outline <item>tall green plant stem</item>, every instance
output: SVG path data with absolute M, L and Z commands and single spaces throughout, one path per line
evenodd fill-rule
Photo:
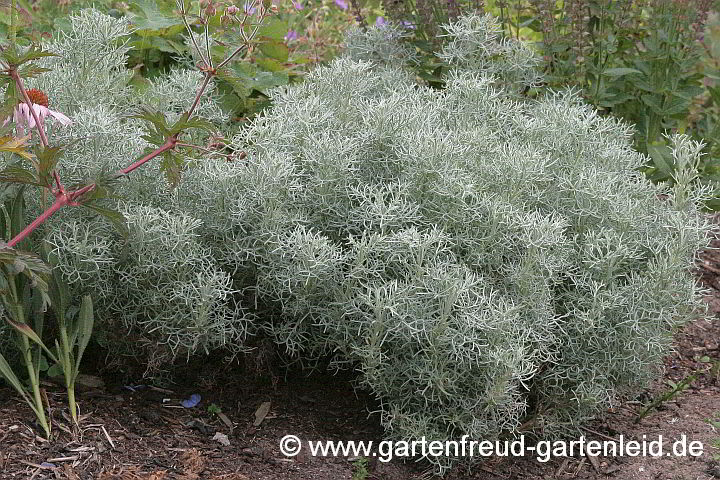
M 45 433 L 47 438 L 49 438 L 51 433 L 50 425 L 46 417 L 38 380 L 38 373 L 34 367 L 32 356 L 30 343 L 28 337 L 24 335 L 20 335 L 22 341 L 23 355 L 24 362 L 25 362 L 33 393 L 33 400 L 35 404 L 35 413 Z
M 70 354 L 73 348 L 69 341 L 67 333 L 67 327 L 64 321 L 59 329 L 60 331 L 62 351 L 63 361 L 64 366 L 63 370 L 64 374 L 68 399 L 68 404 L 73 421 L 78 425 L 77 408 L 75 397 L 75 382 L 76 378 L 75 371 L 74 362 L 71 363 Z
M 38 373 L 35 368 L 32 356 L 32 349 L 27 335 L 19 334 L 21 341 L 22 353 L 22 357 L 26 367 L 33 395 L 32 400 L 34 405 L 31 405 L 41 426 L 45 432 L 47 438 L 50 438 L 51 428 L 46 416 L 39 385 Z M 25 318 L 25 311 L 20 301 L 19 294 L 17 287 L 13 278 L 7 278 L 7 281 L 13 301 L 14 313 L 15 320 L 19 322 L 24 322 Z

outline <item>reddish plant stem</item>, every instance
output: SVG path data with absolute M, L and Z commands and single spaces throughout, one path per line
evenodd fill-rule
M 220 152 L 220 151 L 196 145 L 178 142 L 176 146 L 180 147 L 193 148 L 209 154 L 215 154 L 224 157 L 229 160 L 232 156 L 232 154 L 228 154 Z
M 230 62 L 236 56 L 241 52 L 249 47 L 247 43 L 238 47 L 224 60 L 215 68 L 218 69 L 222 68 Z M 251 34 L 251 38 L 256 34 L 257 30 L 257 29 Z
M 53 171 L 58 187 L 55 193 L 55 200 L 53 204 L 17 235 L 8 242 L 8 247 L 12 248 L 27 237 L 38 227 L 64 206 L 68 205 L 75 206 L 79 205 L 77 199 L 95 188 L 96 184 L 91 184 L 69 193 L 64 190 L 57 174 Z
M 80 205 L 77 200 L 81 196 L 91 191 L 96 187 L 96 183 L 92 183 L 75 191 L 70 194 L 70 198 L 69 205 L 76 206 Z
M 9 74 L 14 81 L 21 92 L 25 101 L 34 120 L 40 137 L 44 147 L 48 148 L 49 143 L 39 118 L 33 107 L 33 104 L 27 93 L 22 80 L 17 73 L 16 67 L 10 65 Z
M 128 174 L 154 158 L 168 150 L 173 149 L 177 143 L 177 139 L 178 135 L 177 134 L 167 138 L 166 142 L 160 147 L 154 151 L 119 172 L 124 175 Z
M 8 247 L 12 248 L 17 244 L 29 236 L 32 232 L 49 218 L 56 212 L 64 206 L 68 204 L 69 200 L 68 195 L 62 194 L 57 196 L 54 203 L 17 235 L 8 242 Z
M 203 52 L 197 44 L 193 35 L 193 33 L 185 17 L 185 15 L 182 15 L 183 21 L 189 33 L 189 36 L 199 55 L 202 61 L 205 65 L 209 65 L 209 61 L 204 58 L 204 54 Z
M 57 185 L 55 192 L 55 202 L 38 217 L 17 235 L 8 242 L 8 246 L 12 248 L 27 237 L 37 228 L 49 218 L 57 211 L 66 205 L 75 206 L 79 206 L 78 199 L 83 195 L 89 192 L 95 188 L 96 184 L 91 184 L 69 193 L 65 192 L 64 188 L 57 173 L 53 170 L 53 176 Z M 178 134 L 168 138 L 162 146 L 124 169 L 120 173 L 124 175 L 128 174 L 162 153 L 175 147 Z
M 55 193 L 55 202 L 38 217 L 17 235 L 8 242 L 8 246 L 12 248 L 27 237 L 37 228 L 53 215 L 53 214 L 66 205 L 75 206 L 80 205 L 78 199 L 95 188 L 96 184 L 91 184 L 69 193 L 65 191 L 59 177 L 55 171 L 53 173 L 57 186 Z M 175 147 L 177 140 L 177 135 L 168 138 L 166 142 L 162 146 L 121 171 L 123 175 L 128 174 L 162 153 Z
M 212 150 L 212 149 L 200 146 L 186 143 L 179 142 L 175 144 L 179 147 L 193 148 L 196 149 L 203 151 L 207 153 L 219 153 L 216 151 Z
M 215 73 L 215 70 L 207 70 L 205 73 L 205 77 L 197 93 L 193 103 L 187 113 L 187 117 L 189 120 L 194 111 L 197 107 L 204 92 L 212 77 Z
M 56 170 L 52 170 L 52 175 L 56 183 L 58 191 L 62 191 L 64 188 L 58 174 Z

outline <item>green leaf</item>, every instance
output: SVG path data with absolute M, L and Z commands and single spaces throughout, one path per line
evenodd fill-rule
M 42 48 L 42 46 L 32 45 L 26 53 L 21 56 L 11 49 L 7 49 L 0 53 L 0 57 L 4 59 L 9 65 L 19 66 L 30 61 L 51 56 L 57 56 L 57 55 Z
M 23 386 L 22 382 L 19 379 L 15 374 L 3 355 L 0 352 L 0 373 L 8 382 L 23 398 L 32 408 L 34 404 L 31 402 L 27 392 Z
M 171 188 L 175 188 L 179 183 L 181 179 L 181 175 L 184 169 L 184 161 L 179 156 L 175 155 L 168 151 L 163 154 L 163 158 L 161 162 L 160 170 L 164 173 Z
M 5 247 L 0 249 L 0 264 L 4 265 L 6 269 L 14 275 L 21 274 L 27 277 L 31 282 L 33 286 L 47 292 L 48 288 L 47 281 L 44 279 L 50 274 L 50 267 L 37 256 L 34 254 L 15 249 Z
M 61 146 L 53 147 L 48 147 L 38 146 L 36 149 L 37 167 L 40 180 L 48 187 L 53 184 L 53 180 L 52 173 L 55 169 L 64 152 L 65 147 Z
M 264 55 L 280 62 L 286 62 L 289 57 L 289 48 L 282 42 L 273 40 L 267 37 L 261 37 L 262 42 L 259 45 L 259 49 Z M 274 72 L 278 70 L 270 70 Z
M 18 75 L 23 79 L 36 77 L 41 74 L 47 72 L 51 71 L 51 69 L 36 66 L 31 64 L 18 68 Z
M 262 72 L 265 73 L 270 72 L 272 73 L 283 72 L 285 69 L 284 65 L 276 60 L 271 58 L 265 58 L 259 57 L 261 58 L 256 58 L 256 64 L 268 72 Z M 262 75 L 258 75 L 258 79 L 259 77 Z
M 661 96 L 652 94 L 645 94 L 640 96 L 643 103 L 651 109 L 656 115 L 664 116 L 664 109 L 661 102 L 663 100 Z
M 243 63 L 237 63 L 232 66 L 232 71 L 240 82 L 241 80 L 248 88 L 256 90 L 264 94 L 267 89 L 279 86 L 289 84 L 289 76 L 283 66 L 281 67 L 283 71 L 275 72 L 257 70 L 254 66 Z M 262 61 L 271 62 L 278 65 L 275 60 L 258 58 L 256 62 L 261 63 Z
M 682 113 L 689 113 L 689 109 L 691 104 L 691 100 L 684 98 L 676 96 L 672 96 L 666 103 L 663 110 L 664 114 L 668 116 L 676 115 Z
M 607 95 L 597 103 L 598 106 L 607 107 L 612 107 L 634 99 L 635 98 L 632 94 L 626 93 L 616 93 L 614 92 Z
M 631 74 L 643 74 L 640 70 L 624 67 L 620 67 L 618 68 L 613 68 L 607 69 L 602 72 L 602 75 L 614 77 L 619 77 Z
M 720 106 L 720 86 L 717 86 L 713 87 L 709 87 L 708 90 L 712 99 L 715 104 L 715 105 Z
M 46 371 L 50 368 L 46 357 L 40 353 L 38 365 L 37 363 L 37 370 L 40 371 Z
M 672 154 L 669 148 L 665 145 L 652 144 L 647 146 L 648 153 L 651 157 L 656 167 L 663 173 L 668 176 L 672 176 L 675 169 L 672 159 Z
M 646 92 L 655 93 L 655 86 L 653 85 L 642 77 L 631 77 L 630 81 L 635 88 L 642 90 Z
M 269 21 L 259 28 L 257 36 L 260 37 L 266 37 L 272 40 L 283 41 L 288 31 L 288 25 L 287 21 L 282 20 L 276 17 L 272 17 Z
M 182 54 L 186 49 L 178 50 L 178 42 L 170 42 L 166 38 L 158 36 L 150 36 L 146 37 L 142 37 L 129 43 L 129 46 L 137 50 L 154 50 L 174 54 Z M 181 32 L 185 27 L 180 27 Z
M 0 151 L 10 152 L 18 155 L 28 160 L 32 159 L 33 155 L 27 151 L 27 141 L 31 138 L 28 134 L 27 136 L 18 138 L 19 137 L 6 136 L 0 137 Z
M 0 182 L 8 182 L 39 186 L 40 187 L 44 187 L 48 186 L 40 180 L 35 172 L 18 165 L 10 165 L 0 172 Z
M 28 324 L 14 321 L 6 317 L 6 322 L 10 325 L 17 331 L 41 347 L 48 355 L 53 361 L 57 363 L 58 361 L 54 354 L 52 353 L 42 341 L 38 335 Z
M 136 93 L 141 94 L 148 90 L 152 86 L 152 82 L 151 82 L 137 71 L 136 71 L 129 81 L 128 83 L 133 89 Z
M 706 90 L 698 85 L 689 84 L 691 85 L 684 85 L 683 87 L 673 91 L 673 95 L 675 96 L 684 98 L 688 100 L 691 100 L 696 97 L 703 94 Z
M 131 25 L 135 28 L 134 32 L 140 36 L 171 35 L 181 32 L 184 28 L 182 21 L 178 18 L 166 16 L 165 13 L 159 10 L 156 4 L 146 1 L 137 1 L 133 3 L 133 7 L 141 11 L 130 16 Z
M 21 101 L 22 97 L 16 86 L 15 82 L 10 82 L 6 84 L 5 95 L 2 106 L 0 108 L 0 117 L 5 119 L 11 116 L 17 104 Z
M 172 135 L 178 134 L 185 130 L 192 128 L 195 128 L 211 132 L 215 130 L 214 125 L 210 122 L 199 117 L 193 117 L 189 119 L 187 118 L 187 114 L 183 114 L 169 129 L 169 134 Z
M 223 93 L 217 100 L 218 104 L 227 115 L 234 116 L 241 115 L 247 111 L 246 96 L 242 97 L 234 93 Z
M 141 106 L 139 114 L 133 115 L 130 117 L 143 120 L 148 123 L 151 128 L 142 138 L 155 145 L 159 146 L 165 143 L 166 139 L 173 134 L 167 124 L 164 113 L 153 111 Z
M 61 364 L 55 363 L 47 369 L 47 373 L 48 377 L 53 378 L 62 377 L 64 373 L 64 371 Z
M 73 379 L 77 376 L 82 358 L 85 350 L 91 338 L 94 324 L 94 318 L 93 303 L 91 298 L 89 295 L 85 295 L 82 300 L 82 302 L 78 316 L 77 323 L 77 354 L 75 360 L 75 364 L 73 367 Z
M 252 90 L 248 87 L 247 83 L 240 78 L 234 75 L 228 69 L 224 69 L 219 71 L 216 78 L 222 82 L 224 82 L 231 87 L 231 88 L 236 94 L 242 98 L 248 97 Z
M 51 273 L 48 284 L 48 293 L 59 324 L 64 324 L 66 311 L 71 302 L 71 296 L 67 285 L 63 279 L 60 270 L 56 268 L 58 262 L 56 256 L 53 254 L 49 243 L 46 240 L 41 247 L 43 255 L 51 269 Z
M 25 226 L 25 210 L 24 187 L 19 191 L 17 196 L 9 202 L 8 209 L 10 213 L 11 225 L 11 232 L 13 237 L 19 234 Z M 29 244 L 29 238 L 23 241 L 23 246 Z

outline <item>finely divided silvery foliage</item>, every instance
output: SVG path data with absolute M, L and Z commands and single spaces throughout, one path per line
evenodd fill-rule
M 170 191 L 155 167 L 144 169 L 121 189 L 127 196 L 117 204 L 127 219 L 131 237 L 123 242 L 104 221 L 69 211 L 57 215 L 49 240 L 68 280 L 96 294 L 97 331 L 132 351 L 141 341 L 158 363 L 218 346 L 242 348 L 248 334 L 269 334 L 295 359 L 310 366 L 331 357 L 331 367 L 358 369 L 360 385 L 377 395 L 388 436 L 397 439 L 490 439 L 528 429 L 547 435 L 575 433 L 576 427 L 652 377 L 670 343 L 672 331 L 701 305 L 688 267 L 710 228 L 696 208 L 705 191 L 695 189 L 691 172 L 671 186 L 649 184 L 636 169 L 647 159 L 631 148 L 631 129 L 613 118 L 602 116 L 571 92 L 553 93 L 531 100 L 521 94 L 538 83 L 537 62 L 522 45 L 499 38 L 495 21 L 488 17 L 466 17 L 446 29 L 450 39 L 440 56 L 453 66 L 443 91 L 417 84 L 401 63 L 373 59 L 374 52 L 402 52 L 402 47 L 371 47 L 369 37 L 392 41 L 393 35 L 381 30 L 352 34 L 348 55 L 312 72 L 305 82 L 274 91 L 272 108 L 233 138 L 232 148 L 247 153 L 246 158 L 209 157 L 191 162 L 178 187 Z M 121 116 L 122 94 L 103 104 L 68 101 L 60 105 L 88 119 L 59 134 L 83 147 L 69 152 L 61 168 L 95 171 L 112 169 L 145 146 L 135 121 Z M 700 151 L 684 137 L 675 137 L 677 163 L 692 170 Z M 179 80 L 189 96 L 197 86 L 176 73 L 174 79 L 155 84 L 174 91 Z M 453 459 L 434 459 L 443 468 Z
M 492 438 L 530 428 L 545 435 L 577 434 L 577 426 L 651 379 L 667 350 L 673 329 L 702 306 L 689 267 L 710 228 L 696 204 L 708 192 L 694 189 L 691 171 L 700 151 L 684 137 L 675 138 L 677 160 L 688 167 L 687 179 L 673 187 L 650 184 L 637 169 L 647 159 L 632 149 L 630 127 L 587 106 L 572 92 L 551 93 L 533 101 L 520 94 L 537 83 L 536 60 L 521 46 L 498 37 L 496 23 L 489 17 L 468 17 L 448 28 L 449 41 L 441 55 L 453 66 L 443 92 L 417 85 L 398 63 L 373 62 L 364 40 L 349 46 L 362 60 L 344 57 L 311 73 L 304 83 L 274 91 L 274 107 L 234 139 L 235 148 L 248 151 L 247 161 L 226 163 L 204 162 L 177 190 L 177 205 L 201 210 L 208 244 L 252 296 L 264 328 L 299 361 L 311 364 L 330 355 L 336 368 L 357 368 L 361 385 L 374 393 L 382 404 L 382 421 L 391 437 L 398 439 Z
M 130 48 L 128 44 L 129 25 L 126 19 L 116 19 L 93 9 L 87 9 L 79 12 L 72 18 L 69 31 L 59 31 L 46 46 L 48 50 L 58 55 L 40 62 L 42 66 L 54 70 L 38 78 L 34 86 L 46 92 L 51 92 L 51 101 L 57 106 L 68 109 L 73 113 L 81 105 L 85 107 L 108 106 L 125 106 L 131 97 L 128 83 L 133 73 L 124 67 L 126 55 Z
M 442 37 L 448 37 L 446 42 L 438 56 L 449 64 L 460 68 L 466 71 L 482 72 L 488 78 L 494 77 L 507 88 L 512 86 L 526 88 L 541 85 L 542 79 L 539 70 L 541 61 L 530 47 L 521 42 L 504 38 L 499 24 L 487 21 L 487 17 L 475 16 L 466 16 L 461 18 L 456 22 L 445 27 L 446 32 Z
M 391 64 L 398 62 L 416 62 L 415 53 L 411 47 L 400 40 L 411 37 L 408 29 L 388 23 L 384 28 L 375 28 L 367 30 L 356 28 L 350 29 L 346 34 L 346 43 L 345 48 L 347 54 L 358 60 L 372 61 L 376 63 Z

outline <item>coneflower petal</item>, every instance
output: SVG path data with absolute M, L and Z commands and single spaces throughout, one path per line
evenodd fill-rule
M 19 105 L 20 113 L 19 118 L 20 124 L 26 124 L 30 129 L 34 128 L 36 124 L 29 107 L 23 103 Z
M 24 102 L 20 102 L 15 108 L 11 117 L 5 119 L 3 126 L 8 124 L 11 120 L 19 127 L 27 126 L 29 130 L 38 126 L 43 127 L 44 120 L 50 115 L 63 126 L 67 126 L 71 124 L 72 120 L 64 114 L 48 109 L 48 104 L 47 97 L 42 91 L 31 89 L 28 93 L 32 98 L 38 99 L 39 103 L 32 103 L 31 108 Z M 34 121 L 37 116 L 38 122 Z
M 36 125 L 35 118 L 29 108 L 28 109 L 26 105 L 22 105 L 25 106 L 24 111 L 28 125 L 30 129 L 34 128 Z M 33 103 L 32 109 L 35 113 L 40 121 L 44 118 L 42 110 L 42 106 Z
M 59 112 L 53 111 L 48 109 L 48 113 L 55 119 L 59 122 L 64 126 L 68 126 L 73 122 L 70 118 Z

